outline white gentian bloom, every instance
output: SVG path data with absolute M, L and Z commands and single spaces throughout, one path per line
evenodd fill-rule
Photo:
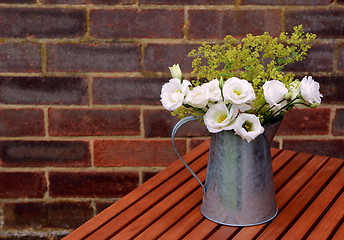
M 312 76 L 305 76 L 302 80 L 300 84 L 301 91 L 301 95 L 304 100 L 310 104 L 316 103 L 319 104 L 321 103 L 321 97 L 323 97 L 323 95 L 319 92 L 320 87 L 319 83 L 313 80 Z
M 180 80 L 182 79 L 182 74 L 181 70 L 179 66 L 179 64 L 175 64 L 171 67 L 169 67 L 170 73 L 171 71 L 172 78 L 176 78 Z
M 170 111 L 174 111 L 180 107 L 182 106 L 184 99 L 185 95 L 189 92 L 189 87 L 191 84 L 188 80 L 184 80 L 182 81 L 176 78 L 171 78 L 168 83 L 166 83 L 162 86 L 161 95 L 160 94 L 162 104 L 166 109 Z
M 223 85 L 223 93 L 224 101 L 239 105 L 245 104 L 250 102 L 255 99 L 255 95 L 254 90 L 252 86 L 247 80 L 244 80 L 234 77 L 227 79 Z
M 210 106 L 210 107 L 204 116 L 204 122 L 209 132 L 214 133 L 221 132 L 219 131 L 225 130 L 229 130 L 234 129 L 234 125 L 236 116 L 238 115 L 239 109 L 234 105 L 231 106 L 230 111 L 227 107 L 227 106 L 222 102 Z
M 285 95 L 288 93 L 288 90 L 283 83 L 277 80 L 272 80 L 270 81 L 266 81 L 262 87 L 263 89 L 265 99 L 268 104 L 272 106 L 276 106 L 279 102 L 283 100 Z
M 209 93 L 208 100 L 214 102 L 222 100 L 221 90 L 219 86 L 219 81 L 218 79 L 214 79 L 209 82 L 203 84 L 202 87 L 203 87 L 207 88 Z
M 291 82 L 289 86 L 289 91 L 291 94 L 291 98 L 289 99 L 293 100 L 299 95 L 301 91 L 300 82 L 301 81 L 296 80 L 292 82 Z
M 207 105 L 209 97 L 209 93 L 208 88 L 205 87 L 201 86 L 197 86 L 190 91 L 186 96 L 184 102 L 185 103 L 197 108 L 203 108 Z
M 261 125 L 260 121 L 258 117 L 252 114 L 241 113 L 237 118 L 234 125 L 234 130 L 236 134 L 240 136 L 248 142 L 255 139 L 258 136 L 264 132 L 264 128 Z

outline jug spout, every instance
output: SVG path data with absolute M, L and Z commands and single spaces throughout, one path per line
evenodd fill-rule
M 282 121 L 283 117 L 282 115 L 282 117 L 275 120 L 272 124 L 265 126 L 264 127 L 265 133 L 267 137 L 269 144 L 271 144 L 273 140 L 274 136 L 275 136 Z

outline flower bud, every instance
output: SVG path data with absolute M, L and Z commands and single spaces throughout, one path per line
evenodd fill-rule
M 175 64 L 171 67 L 169 67 L 170 73 L 171 71 L 172 78 L 176 78 L 181 80 L 182 78 L 182 74 L 181 70 L 179 66 L 179 64 Z
M 314 103 L 310 105 L 310 108 L 315 108 L 320 105 L 318 103 Z
M 284 97 L 286 99 L 291 99 L 292 95 L 292 93 L 288 92 L 290 93 L 285 94 Z
M 223 88 L 224 80 L 223 82 L 223 77 L 221 75 L 219 82 L 219 86 L 221 90 Z

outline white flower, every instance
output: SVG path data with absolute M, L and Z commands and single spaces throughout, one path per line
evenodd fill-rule
M 207 105 L 209 96 L 208 88 L 202 86 L 198 86 L 192 89 L 186 96 L 184 102 L 185 103 L 197 108 L 203 108 Z
M 234 105 L 231 106 L 230 111 L 223 102 L 220 103 L 218 103 L 211 106 L 210 107 L 204 116 L 204 122 L 209 132 L 214 133 L 221 132 L 219 131 L 226 130 L 230 130 L 234 128 L 235 117 L 238 115 L 239 109 Z
M 225 82 L 223 86 L 223 95 L 225 102 L 228 102 L 239 105 L 251 102 L 256 97 L 252 86 L 247 80 L 242 80 L 235 77 L 231 77 L 233 78 L 230 78 L 226 81 Z
M 293 100 L 299 95 L 301 91 L 300 82 L 301 81 L 296 80 L 292 82 L 291 82 L 289 86 L 289 90 L 291 94 L 291 98 L 289 99 Z
M 173 111 L 179 108 L 182 104 L 185 96 L 188 92 L 189 91 L 189 87 L 191 84 L 188 80 L 184 80 L 182 81 L 176 78 L 171 78 L 168 83 L 166 83 L 162 86 L 161 95 L 160 94 L 162 104 L 167 110 L 172 111 Z
M 171 71 L 172 78 L 176 78 L 180 80 L 182 79 L 182 74 L 181 70 L 179 66 L 179 64 L 175 64 L 171 67 L 169 67 L 170 73 Z
M 211 81 L 203 84 L 202 87 L 204 87 L 208 89 L 208 94 L 209 92 L 208 99 L 209 101 L 213 101 L 214 102 L 222 100 L 221 90 L 219 86 L 219 81 L 218 79 L 214 79 Z
M 279 102 L 283 100 L 286 93 L 287 95 L 288 91 L 288 90 L 283 83 L 277 80 L 273 80 L 269 81 L 266 81 L 262 87 L 264 92 L 264 96 L 267 103 L 272 106 L 276 106 Z
M 319 91 L 320 87 L 319 83 L 313 80 L 312 76 L 305 76 L 302 80 L 300 84 L 301 91 L 301 95 L 304 100 L 310 104 L 316 103 L 319 104 L 321 103 L 321 97 L 323 97 L 323 96 Z
M 264 132 L 264 128 L 261 126 L 260 121 L 258 117 L 252 114 L 241 113 L 237 118 L 234 125 L 234 129 L 235 133 L 245 139 L 249 142 Z

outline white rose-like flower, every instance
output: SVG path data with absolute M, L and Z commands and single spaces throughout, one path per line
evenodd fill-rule
M 171 78 L 168 83 L 166 83 L 162 86 L 161 95 L 160 94 L 162 104 L 166 109 L 170 111 L 174 111 L 180 107 L 182 106 L 184 99 L 185 95 L 189 92 L 189 87 L 191 84 L 188 80 L 184 80 L 182 81 L 176 78 Z
M 219 81 L 218 79 L 214 79 L 209 82 L 203 84 L 202 87 L 204 87 L 208 89 L 209 97 L 208 95 L 208 100 L 213 102 L 222 100 L 221 90 L 219 86 Z
M 237 118 L 234 125 L 234 130 L 236 134 L 240 136 L 248 142 L 255 139 L 258 136 L 264 132 L 264 128 L 261 125 L 260 121 L 258 117 L 252 114 L 242 113 Z
M 238 115 L 239 109 L 234 105 L 231 106 L 230 111 L 223 102 L 212 105 L 211 107 L 210 107 L 204 116 L 204 122 L 209 132 L 214 133 L 221 132 L 219 131 L 225 130 L 229 130 L 234 129 L 234 125 L 236 116 Z
M 192 89 L 186 96 L 184 102 L 185 103 L 197 108 L 203 108 L 207 105 L 209 96 L 208 88 L 202 86 L 198 86 Z
M 291 94 L 291 100 L 294 100 L 300 93 L 301 92 L 300 81 L 296 80 L 292 82 L 291 82 L 289 86 L 289 90 Z
M 279 102 L 283 100 L 286 93 L 287 95 L 288 91 L 288 90 L 283 83 L 277 80 L 273 80 L 269 81 L 266 81 L 262 87 L 264 92 L 264 96 L 266 101 L 269 105 L 276 106 Z
M 243 104 L 248 103 L 255 99 L 255 95 L 254 90 L 251 84 L 246 80 L 239 79 L 235 77 L 231 77 L 233 78 L 230 78 L 226 81 L 225 82 L 223 86 L 223 95 L 225 102 L 228 102 L 239 105 Z
M 172 78 L 176 78 L 181 80 L 182 78 L 182 74 L 181 70 L 179 66 L 179 64 L 175 64 L 171 67 L 169 67 L 170 73 L 171 71 Z
M 320 87 L 319 83 L 313 80 L 312 76 L 305 76 L 302 80 L 300 84 L 301 91 L 301 95 L 304 100 L 310 104 L 316 103 L 319 104 L 321 103 L 321 97 L 323 97 L 323 95 L 319 92 Z

